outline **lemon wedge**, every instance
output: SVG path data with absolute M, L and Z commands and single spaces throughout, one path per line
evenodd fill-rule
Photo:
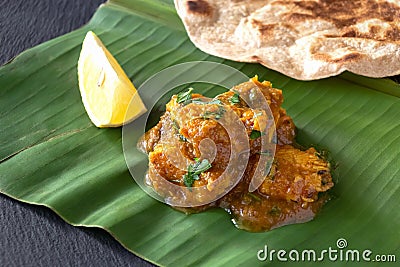
M 96 35 L 90 30 L 83 41 L 82 48 L 78 62 L 78 74 L 79 86 L 84 106 L 92 122 L 99 128 L 108 127 L 118 127 L 132 121 L 147 111 L 136 89 L 119 64 Z

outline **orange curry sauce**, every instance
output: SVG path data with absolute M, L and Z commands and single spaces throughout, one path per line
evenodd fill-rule
M 329 198 L 325 192 L 333 186 L 329 163 L 313 148 L 304 151 L 297 148 L 295 141 L 295 125 L 281 105 L 283 101 L 282 91 L 271 87 L 269 82 L 258 82 L 257 77 L 247 82 L 237 85 L 227 92 L 217 96 L 209 103 L 203 104 L 192 100 L 203 98 L 198 94 L 191 94 L 188 101 L 179 103 L 179 97 L 175 95 L 167 105 L 166 112 L 161 118 L 159 123 L 147 132 L 139 142 L 138 147 L 149 156 L 149 170 L 146 180 L 148 185 L 161 195 L 165 195 L 167 190 L 160 184 L 160 178 L 185 188 L 189 183 L 183 178 L 187 177 L 188 169 L 175 166 L 170 158 L 171 154 L 179 154 L 192 164 L 199 159 L 209 158 L 210 166 L 202 172 L 198 174 L 189 186 L 195 187 L 212 185 L 228 165 L 231 148 L 232 137 L 218 121 L 223 116 L 228 116 L 226 110 L 232 110 L 244 125 L 249 149 L 249 158 L 243 175 L 233 189 L 217 200 L 205 205 L 187 208 L 176 208 L 187 213 L 199 212 L 214 207 L 220 207 L 230 213 L 236 226 L 249 231 L 266 231 L 280 226 L 312 220 L 323 205 Z M 266 151 L 262 151 L 261 138 L 272 138 L 266 128 L 267 121 L 272 118 L 276 131 L 276 148 L 271 167 L 264 175 L 264 180 L 255 192 L 249 192 L 249 184 L 256 171 L 257 164 Z M 261 92 L 264 100 L 268 103 L 273 117 L 269 118 L 265 111 L 248 107 L 248 103 L 259 101 L 251 98 L 256 86 Z M 206 138 L 212 140 L 214 151 L 208 152 L 200 143 Z

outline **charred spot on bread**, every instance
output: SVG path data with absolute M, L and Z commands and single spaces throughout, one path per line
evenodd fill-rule
M 208 2 L 204 0 L 189 0 L 191 1 L 187 1 L 187 9 L 189 13 L 192 13 L 198 15 L 207 16 L 211 16 L 212 14 L 212 8 Z

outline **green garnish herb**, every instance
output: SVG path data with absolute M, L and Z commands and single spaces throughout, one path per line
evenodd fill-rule
M 250 135 L 250 139 L 256 139 L 260 137 L 265 135 L 266 134 L 257 130 L 252 130 L 251 134 Z
M 192 99 L 192 93 L 194 89 L 192 88 L 190 88 L 186 91 L 178 93 L 177 98 L 177 103 L 181 103 L 188 104 L 186 103 Z
M 180 140 L 180 141 L 184 142 L 188 142 L 188 139 L 181 134 L 178 134 L 178 136 Z
M 180 140 L 180 141 L 187 142 L 188 142 L 188 139 L 183 136 L 183 135 L 179 133 L 180 128 L 176 120 L 173 120 L 172 122 L 172 126 L 174 129 L 176 133 Z
M 192 99 L 191 103 L 196 104 L 201 104 L 202 105 L 207 103 L 205 102 L 204 102 L 200 99 Z
M 193 164 L 189 164 L 187 173 L 183 177 L 183 181 L 186 186 L 190 188 L 193 184 L 195 180 L 199 180 L 200 179 L 199 175 L 212 167 L 211 163 L 206 159 L 203 159 L 201 162 L 199 158 L 195 158 L 195 163 Z
M 253 199 L 257 201 L 261 201 L 261 198 L 257 195 L 253 193 L 249 193 L 251 192 L 247 193 L 247 195 L 251 197 Z
M 281 213 L 281 209 L 277 206 L 273 206 L 269 212 L 269 214 L 274 215 L 279 215 Z
M 217 99 L 213 99 L 212 101 L 206 102 L 208 101 L 203 101 L 200 99 L 193 99 L 192 102 L 194 104 L 199 104 L 203 105 L 208 104 L 214 104 L 221 105 L 222 103 L 221 101 Z
M 219 106 L 217 112 L 209 111 L 205 111 L 205 112 L 202 116 L 203 119 L 207 119 L 216 118 L 214 119 L 218 120 L 222 117 L 226 110 L 221 106 Z
M 239 104 L 240 102 L 239 93 L 235 91 L 234 95 L 229 99 L 230 103 L 234 105 L 235 104 Z
M 271 168 L 267 168 L 270 166 L 268 164 L 266 169 L 267 175 L 266 173 L 267 178 L 273 181 L 275 180 L 275 176 L 277 171 L 277 164 L 276 162 L 272 162 L 274 163 L 269 167 Z
M 315 154 L 318 158 L 323 160 L 328 161 L 329 152 L 325 149 L 318 149 L 317 147 L 317 152 Z
M 268 156 L 272 156 L 272 155 L 271 151 L 267 150 L 265 151 L 260 151 L 259 154 L 261 155 Z
M 173 120 L 172 123 L 173 128 L 177 131 L 179 131 L 180 128 L 176 120 Z
M 259 117 L 263 115 L 263 112 L 261 111 L 253 114 L 255 115 L 252 117 L 256 118 Z

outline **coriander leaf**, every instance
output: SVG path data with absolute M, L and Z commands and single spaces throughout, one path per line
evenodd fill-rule
M 259 117 L 263 115 L 263 112 L 261 111 L 258 112 L 253 114 L 255 115 L 252 117 L 256 118 Z
M 259 202 L 260 200 L 261 202 L 261 198 L 257 195 L 253 193 L 249 193 L 251 192 L 247 193 L 248 196 L 255 200 Z
M 216 99 L 207 102 L 197 98 L 198 99 L 194 99 L 193 98 L 192 103 L 197 104 L 205 105 L 206 104 L 215 104 L 220 105 L 223 103 L 220 100 Z
M 206 171 L 212 167 L 211 163 L 206 159 L 201 160 L 203 161 L 198 160 L 193 166 L 193 173 L 196 174 L 201 174 L 201 173 Z
M 180 141 L 184 142 L 188 142 L 188 139 L 181 134 L 178 134 L 178 136 L 180 140 Z
M 179 125 L 176 120 L 173 120 L 172 123 L 173 128 L 177 131 L 179 131 L 180 128 Z
M 226 110 L 221 106 L 219 106 L 218 111 L 214 112 L 215 111 L 205 111 L 203 115 L 202 116 L 203 119 L 208 119 L 215 118 L 217 120 L 221 118 L 222 118 L 222 117 Z
M 191 100 L 192 96 L 192 93 L 194 89 L 192 88 L 190 88 L 186 91 L 178 93 L 177 98 L 177 103 L 184 103 Z
M 229 100 L 231 104 L 239 104 L 240 102 L 239 93 L 235 92 L 234 94 Z
M 260 155 L 269 156 L 271 157 L 272 156 L 272 152 L 268 150 L 264 151 L 260 151 L 259 153 Z
M 202 105 L 207 103 L 204 102 L 200 99 L 192 99 L 191 103 L 196 104 L 201 104 Z
M 193 184 L 195 180 L 199 180 L 199 176 L 194 174 L 190 174 L 188 173 L 183 176 L 183 181 L 186 187 L 192 187 Z
M 250 135 L 250 139 L 256 139 L 266 134 L 257 130 L 252 130 L 252 131 Z
M 213 99 L 213 100 L 207 103 L 208 104 L 215 104 L 220 105 L 223 103 L 218 99 Z
M 172 127 L 173 127 L 175 131 L 177 136 L 178 136 L 180 140 L 184 142 L 188 142 L 188 139 L 183 136 L 183 135 L 179 133 L 180 128 L 176 120 L 173 120 L 172 123 Z
M 267 163 L 266 170 L 266 178 L 267 178 L 273 181 L 274 179 L 275 181 L 275 177 L 277 170 L 277 164 L 275 161 L 269 169 L 269 165 Z
M 183 176 L 183 180 L 184 184 L 188 187 L 192 187 L 195 180 L 199 180 L 200 179 L 199 175 L 204 172 L 211 168 L 212 166 L 208 160 L 204 158 L 201 162 L 198 158 L 195 158 L 195 163 L 193 164 L 189 164 L 188 169 L 188 173 Z
M 269 212 L 270 215 L 279 215 L 281 213 L 281 209 L 277 206 L 273 206 Z

